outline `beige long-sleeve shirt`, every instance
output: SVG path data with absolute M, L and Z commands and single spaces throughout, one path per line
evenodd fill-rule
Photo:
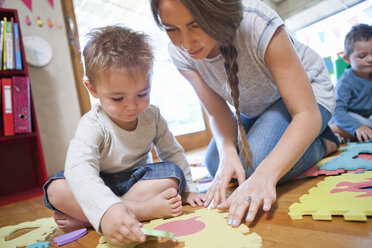
M 161 160 L 175 163 L 183 170 L 187 182 L 185 192 L 197 192 L 196 186 L 192 181 L 189 165 L 184 155 L 182 148 L 169 130 L 165 119 L 161 116 L 158 108 L 151 105 L 142 113 L 138 117 L 138 125 L 134 131 L 126 131 L 115 124 L 107 115 L 98 103 L 86 114 L 82 117 L 80 121 L 74 137 L 70 144 L 67 154 L 65 169 L 65 176 L 74 195 L 81 207 L 85 215 L 96 230 L 100 233 L 100 222 L 103 215 L 109 207 L 116 203 L 122 201 L 104 183 L 99 174 L 100 171 L 108 173 L 113 173 L 125 170 L 134 166 L 139 166 L 152 162 L 151 149 L 153 144 Z

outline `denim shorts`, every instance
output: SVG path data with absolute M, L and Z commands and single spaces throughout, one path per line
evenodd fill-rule
M 160 162 L 133 167 L 120 172 L 114 173 L 108 173 L 100 172 L 100 176 L 103 180 L 106 186 L 107 186 L 112 190 L 114 194 L 120 197 L 121 196 L 128 192 L 131 187 L 136 183 L 142 180 L 146 180 L 166 178 L 176 178 L 178 181 L 178 193 L 181 194 L 183 193 L 186 185 L 186 180 L 183 172 L 176 164 L 169 162 Z M 50 177 L 43 187 L 44 193 L 44 202 L 45 206 L 52 210 L 59 212 L 61 212 L 52 206 L 47 197 L 46 188 L 51 181 L 57 179 L 65 179 L 64 172 L 65 171 L 61 171 Z

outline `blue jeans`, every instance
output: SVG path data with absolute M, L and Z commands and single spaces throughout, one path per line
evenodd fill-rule
M 178 193 L 181 195 L 184 191 L 186 184 L 186 180 L 183 171 L 176 164 L 169 162 L 160 162 L 156 163 L 146 164 L 141 166 L 137 166 L 115 173 L 108 173 L 100 172 L 100 176 L 104 182 L 113 192 L 116 196 L 121 196 L 128 192 L 131 187 L 136 183 L 142 180 L 147 180 L 165 178 L 176 178 L 178 181 Z M 64 172 L 65 171 L 61 171 L 50 177 L 43 187 L 44 193 L 44 205 L 50 209 L 59 212 L 61 212 L 52 206 L 48 199 L 46 189 L 47 185 L 53 180 L 58 179 L 65 179 Z
M 282 99 L 281 99 L 274 103 L 262 114 L 254 119 L 241 114 L 243 124 L 251 151 L 253 168 L 249 166 L 246 170 L 246 178 L 250 177 L 259 165 L 275 147 L 282 135 L 287 128 L 292 119 Z M 318 104 L 322 119 L 322 124 L 320 134 L 313 142 L 302 156 L 297 162 L 280 180 L 278 184 L 283 183 L 292 179 L 308 169 L 317 162 L 323 158 L 327 148 L 323 137 L 332 136 L 330 139 L 334 141 L 337 139 L 331 131 L 327 124 L 331 117 L 331 113 L 322 106 Z M 219 165 L 219 157 L 217 147 L 214 139 L 212 139 L 208 147 L 206 155 L 206 165 L 210 173 L 214 178 Z

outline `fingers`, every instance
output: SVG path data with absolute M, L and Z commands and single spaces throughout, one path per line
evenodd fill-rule
M 264 211 L 267 212 L 271 209 L 272 204 L 272 200 L 267 198 L 265 198 L 263 208 Z
M 260 207 L 263 206 L 263 211 L 268 212 L 271 208 L 272 204 L 272 200 L 267 198 L 263 200 L 260 196 L 256 196 L 252 197 L 247 196 L 243 197 L 236 198 L 231 202 L 228 217 L 227 224 L 237 228 L 242 222 L 252 223 L 255 218 L 257 214 Z M 231 196 L 226 202 L 218 206 L 218 209 L 226 209 L 231 198 Z
M 220 195 L 219 190 L 220 186 L 218 182 L 214 181 L 214 182 L 210 187 L 208 190 L 207 194 L 207 198 L 205 202 L 204 201 L 204 206 L 207 207 L 215 208 L 218 204 L 220 201 Z
M 254 219 L 258 211 L 258 210 L 263 203 L 262 200 L 262 198 L 258 196 L 254 197 L 253 197 L 251 202 L 249 208 L 245 221 L 251 223 Z
M 219 197 L 220 197 L 218 201 L 216 203 L 217 206 L 220 202 L 222 202 L 226 201 L 226 189 L 228 186 L 227 184 L 223 183 L 221 187 L 219 187 Z
M 253 198 L 249 197 L 240 197 L 234 199 L 231 204 L 229 213 L 228 215 L 227 224 L 232 226 L 235 227 L 239 226 L 241 224 L 242 220 L 250 205 L 252 200 L 251 199 Z
M 123 243 L 130 241 L 145 241 L 145 237 L 141 230 L 140 230 L 139 226 L 135 224 L 128 227 L 124 226 L 122 226 L 119 230 L 119 235 L 116 236 L 121 236 L 121 240 L 119 240 Z M 117 238 L 118 240 L 120 239 L 118 238 Z M 143 240 L 142 238 L 143 235 Z

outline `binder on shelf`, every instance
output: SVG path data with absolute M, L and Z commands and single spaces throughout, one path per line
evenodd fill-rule
M 2 81 L 2 85 L 3 111 L 3 132 L 4 136 L 9 136 L 14 135 L 14 121 L 12 97 L 12 82 L 10 78 L 2 78 L 1 81 Z
M 4 22 L 2 19 L 0 22 L 0 70 L 4 69 L 3 68 L 3 60 L 4 44 Z
M 7 49 L 6 42 L 6 32 L 7 24 L 6 26 L 7 21 L 7 17 L 4 17 L 3 20 L 3 55 L 2 53 L 3 57 L 3 70 L 6 70 L 7 68 L 7 61 L 6 63 L 7 55 L 7 51 L 6 47 Z
M 15 69 L 18 70 L 22 70 L 22 61 L 20 45 L 19 34 L 19 27 L 18 23 L 14 22 L 14 31 L 14 45 L 15 63 Z
M 13 41 L 13 28 L 12 26 L 13 22 L 13 18 L 11 18 L 11 21 L 7 21 L 6 24 L 6 55 L 7 69 L 11 70 L 14 69 L 14 60 Z
M 31 114 L 30 91 L 30 85 L 28 77 L 12 76 L 13 96 L 13 102 L 14 124 L 14 131 L 16 134 L 23 133 L 31 133 L 31 119 L 30 112 Z
M 2 105 L 3 105 L 2 102 L 2 93 L 0 93 L 0 136 L 4 135 L 3 134 L 3 116 L 2 112 L 3 114 L 2 108 L 3 110 Z M 0 78 L 0 92 L 2 88 L 2 81 Z

